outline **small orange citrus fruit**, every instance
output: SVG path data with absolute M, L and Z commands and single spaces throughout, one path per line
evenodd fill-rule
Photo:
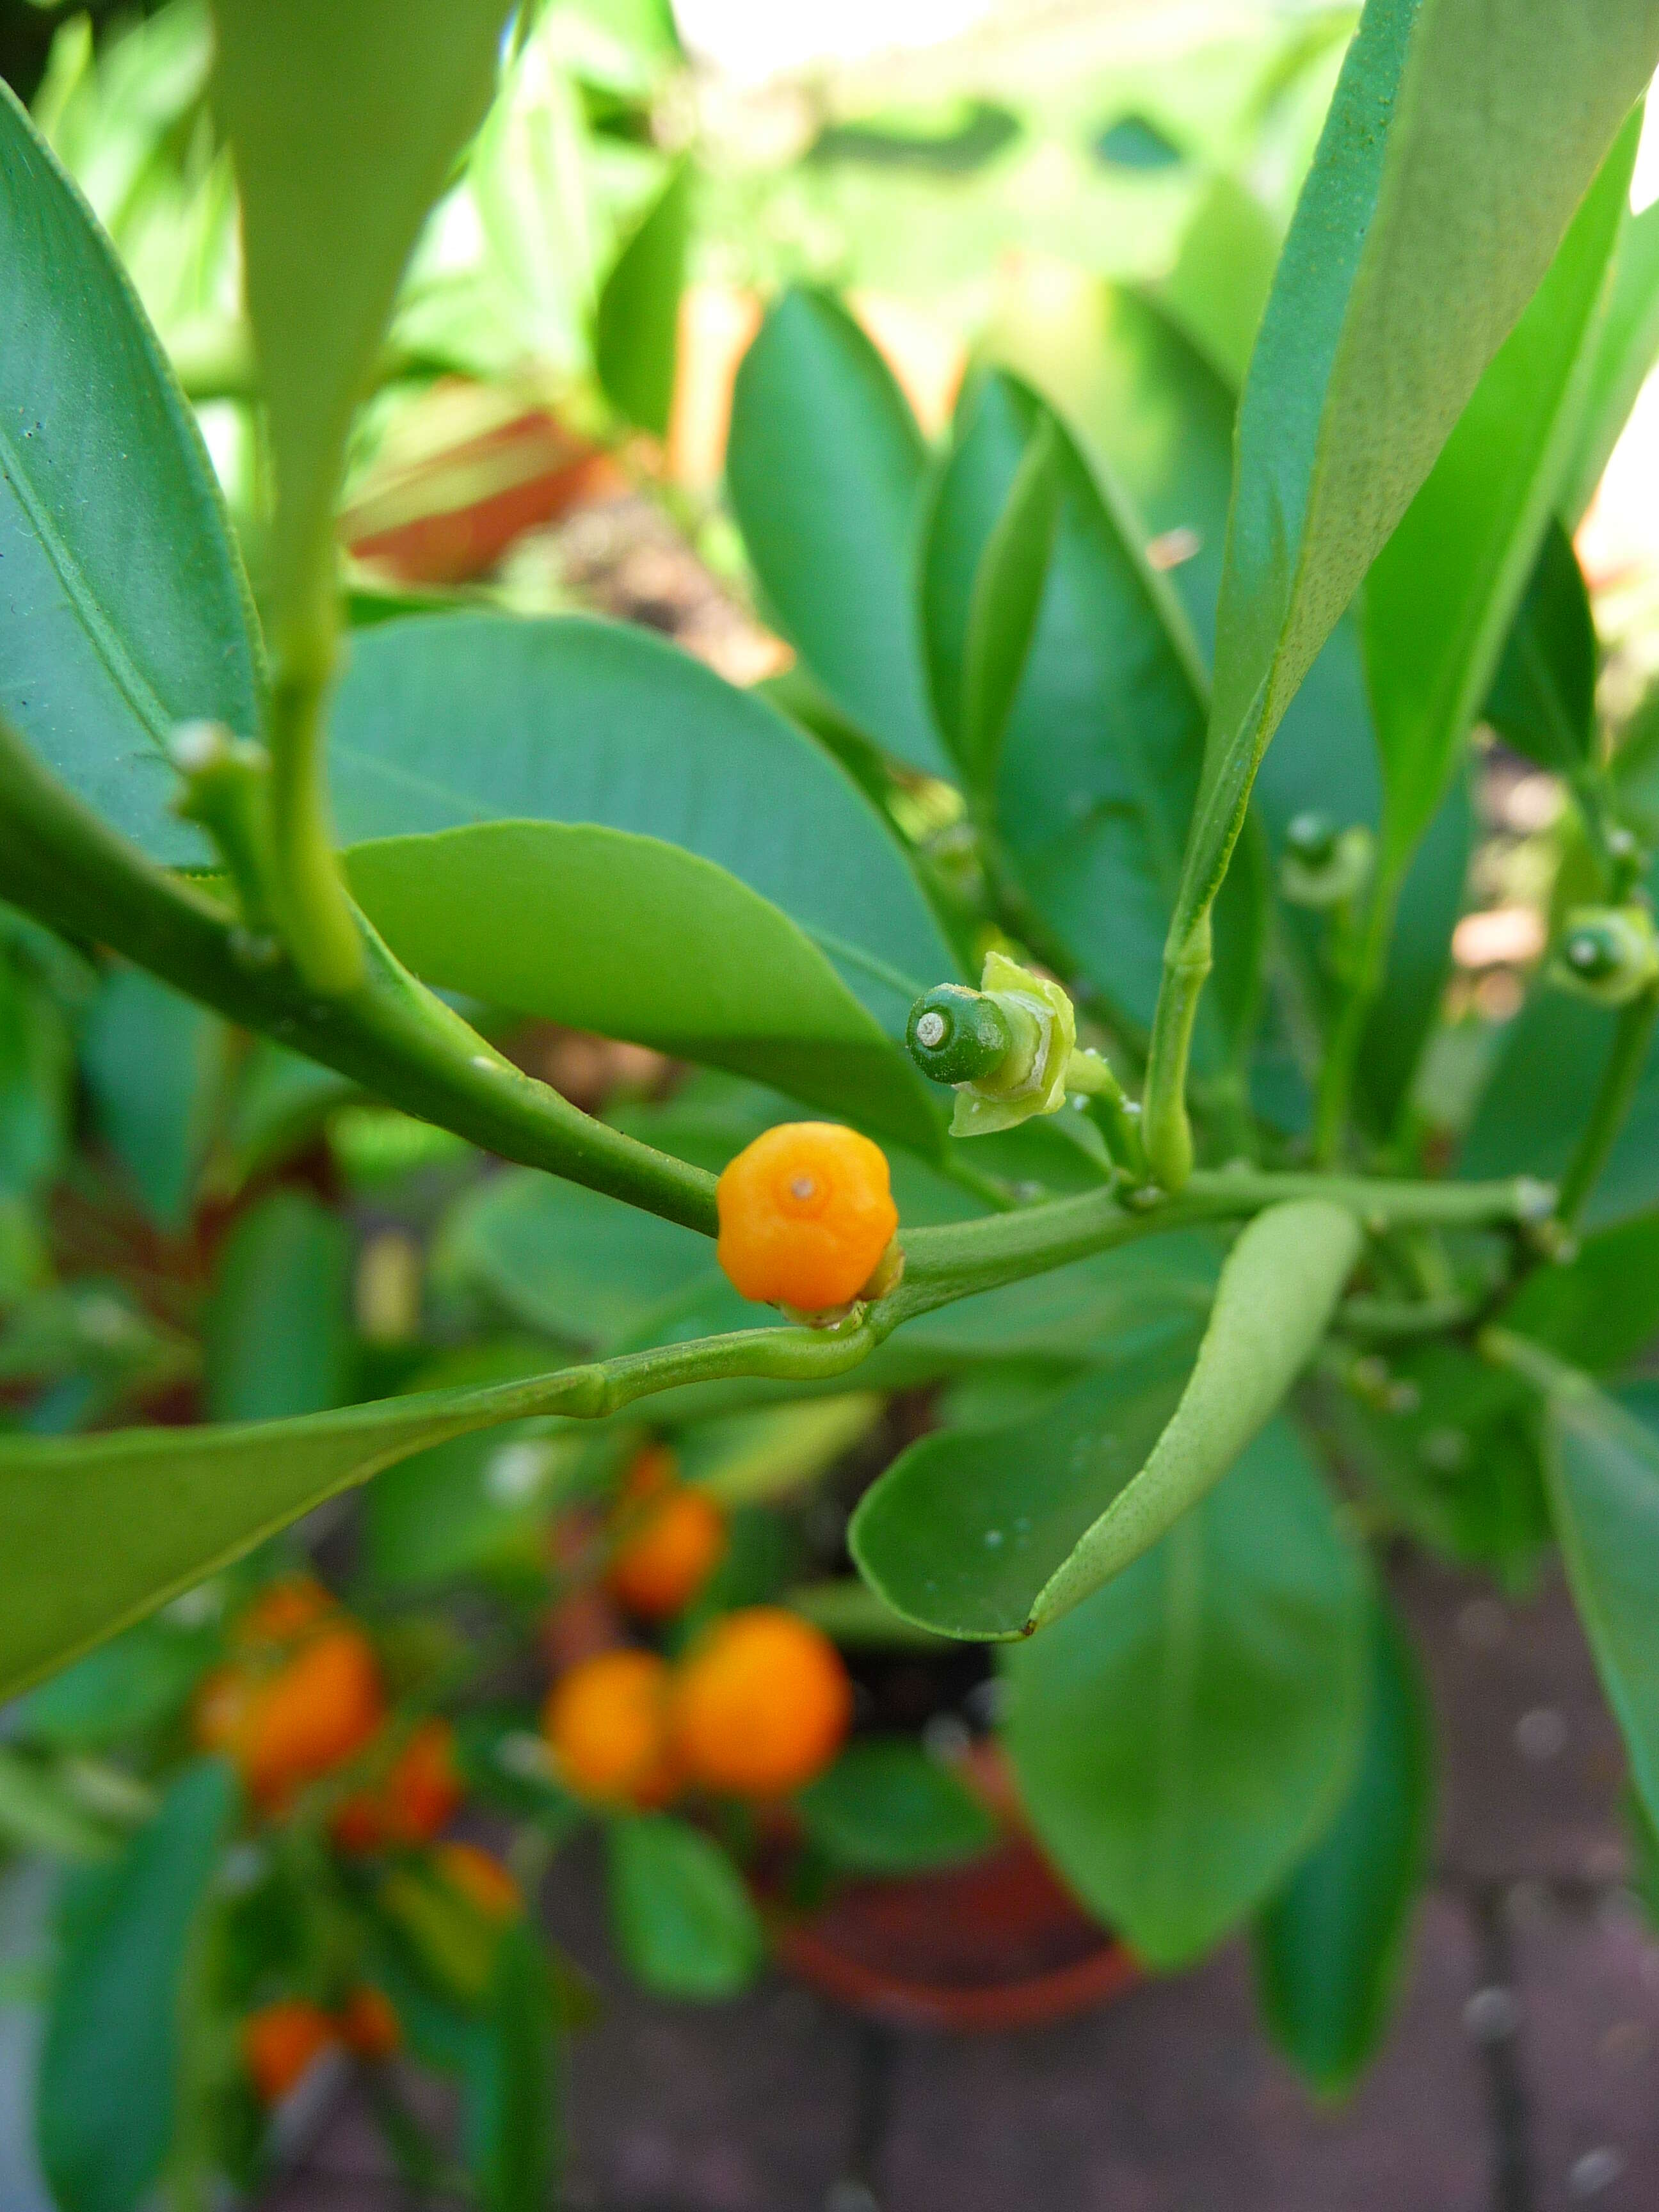
M 705 1492 L 678 1483 L 673 1455 L 659 1445 L 651 1445 L 639 1454 L 624 1482 L 619 1519 L 621 1540 L 611 1559 L 606 1581 L 614 1597 L 645 1620 L 666 1620 L 681 1610 L 702 1586 L 726 1549 L 726 1519 L 718 1504 Z
M 395 2008 L 385 1993 L 374 1986 L 362 1984 L 350 1991 L 338 2018 L 340 2039 L 356 2055 L 370 2059 L 381 2059 L 393 2055 L 403 2045 L 402 2026 Z
M 279 1810 L 294 1791 L 346 1762 L 367 1744 L 382 1723 L 384 1706 L 379 1670 L 372 1647 L 361 1630 L 345 1622 L 320 1629 L 270 1674 L 222 1669 L 204 1682 L 196 1702 L 196 1735 L 202 1747 L 232 1757 L 255 1800 L 266 1813 Z
M 710 1790 L 742 1797 L 782 1795 L 804 1785 L 831 1762 L 851 1721 L 852 1689 L 839 1651 L 818 1629 L 786 1609 L 763 1607 L 736 1611 L 716 1622 L 684 1661 L 674 1691 L 673 1723 L 675 1745 L 688 1776 Z
M 854 1131 L 830 1123 L 804 1122 L 774 1127 L 751 1143 L 728 1164 L 717 1183 L 719 1264 L 742 1295 L 755 1301 L 784 1304 L 808 1313 L 827 1310 L 856 1299 L 874 1274 L 897 1230 L 898 1215 L 891 1196 L 888 1162 L 878 1146 Z
M 313 1577 L 299 1575 L 284 1577 L 267 1586 L 239 1617 L 232 1632 L 232 1641 L 240 1645 L 286 1644 L 296 1641 L 336 1610 L 336 1601 L 331 1593 Z
M 506 1920 L 514 1917 L 523 1910 L 523 1895 L 515 1879 L 500 1861 L 479 1847 L 464 1841 L 452 1841 L 437 1846 L 434 1861 L 443 1879 L 487 1918 Z
M 671 1747 L 669 1668 L 660 1656 L 643 1650 L 616 1649 L 580 1662 L 554 1683 L 544 1705 L 542 1725 L 563 1782 L 576 1795 L 597 1802 L 645 1808 L 665 1804 L 675 1794 L 678 1779 Z
M 376 1790 L 356 1793 L 339 1807 L 331 1827 L 336 1844 L 347 1852 L 367 1853 L 428 1840 L 447 1824 L 463 1801 L 465 1790 L 456 1762 L 453 1729 L 448 1721 L 435 1716 L 422 1722 L 414 1730 Z
M 240 2036 L 243 2060 L 258 2096 L 267 2106 L 279 2101 L 296 2085 L 323 2051 L 339 2041 L 339 2028 L 330 2014 L 316 2005 L 301 2000 L 285 2000 L 265 2006 L 243 2021 Z

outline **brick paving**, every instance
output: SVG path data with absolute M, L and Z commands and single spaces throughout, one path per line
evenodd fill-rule
M 607 1993 L 605 2014 L 574 2046 L 569 2091 L 568 2212 L 1659 2212 L 1659 1952 L 1625 1889 L 1619 1748 L 1564 1593 L 1553 1580 L 1528 1602 L 1502 1601 L 1466 1577 L 1413 1560 L 1396 1579 L 1435 1686 L 1441 1744 L 1441 1812 L 1435 1881 L 1417 1925 L 1408 1990 L 1388 2048 L 1355 2097 L 1333 2112 L 1313 2106 L 1255 2029 L 1244 1947 L 1235 1943 L 1191 1973 L 1146 1985 L 1091 2016 L 1038 2033 L 954 2040 L 868 2028 L 780 1980 L 734 2005 L 708 2010 L 653 2003 L 629 1989 L 607 1957 L 593 1861 L 578 1851 L 556 1870 L 547 1905 L 552 1927 Z M 267 2212 L 412 2212 L 347 2096 L 322 2115 Z

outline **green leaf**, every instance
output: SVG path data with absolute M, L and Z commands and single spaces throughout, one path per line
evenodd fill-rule
M 1338 2095 L 1351 2086 L 1382 2041 L 1398 1990 L 1413 1910 L 1422 1880 L 1432 1827 L 1431 1747 L 1426 1694 L 1408 1644 L 1384 1603 L 1375 1607 L 1367 1716 L 1357 1772 L 1332 1824 L 1255 1923 L 1255 1958 L 1262 2011 L 1279 2045 L 1321 2094 Z
M 911 1001 L 927 983 L 954 975 L 956 965 L 896 842 L 868 802 L 818 746 L 759 698 L 735 689 L 676 649 L 634 629 L 584 620 L 526 621 L 466 614 L 392 623 L 358 637 L 334 708 L 331 763 L 337 818 L 346 844 L 502 820 L 593 824 L 677 844 L 727 871 L 805 929 L 890 1037 L 901 1038 Z
M 353 1345 L 349 1307 L 349 1253 L 344 1224 L 313 1198 L 295 1189 L 278 1189 L 240 1218 L 222 1248 L 204 1320 L 208 1417 L 215 1421 L 256 1421 L 319 1412 L 340 1404 L 349 1394 Z
M 605 1348 L 641 1331 L 662 1309 L 677 1307 L 686 1291 L 708 1284 L 718 1272 L 710 1241 L 693 1231 L 584 1188 L 528 1170 L 512 1170 L 481 1181 L 464 1194 L 445 1218 L 433 1252 L 433 1276 L 438 1286 L 482 1291 L 515 1319 L 569 1344 Z
M 179 2063 L 179 1988 L 199 1911 L 236 1812 L 236 1785 L 230 1769 L 215 1761 L 188 1766 L 172 1786 L 155 1821 L 132 1838 L 117 1863 L 71 1877 L 62 1897 L 59 1960 L 37 2089 L 36 2130 L 42 2165 L 61 2212 L 127 2212 L 155 2184 L 171 2145 Z
M 147 1209 L 161 1226 L 176 1233 L 190 1218 L 198 1174 L 204 1162 L 222 1073 L 225 1029 L 210 1012 L 139 969 L 122 967 L 109 975 L 91 1012 L 82 1039 L 82 1060 L 100 1131 L 130 1175 Z
M 691 171 L 688 161 L 679 161 L 617 258 L 602 287 L 597 306 L 594 346 L 596 371 L 606 397 L 623 418 L 661 440 L 668 434 L 678 363 L 678 313 L 690 222 Z
M 1502 1314 L 1502 1327 L 1541 1343 L 1559 1358 L 1591 1373 L 1612 1373 L 1632 1364 L 1659 1332 L 1659 1213 L 1648 1213 L 1584 1238 L 1570 1262 L 1541 1267 L 1530 1273 Z
M 140 1624 L 32 1692 L 16 1708 L 18 1731 L 24 1740 L 74 1750 L 95 1749 L 123 1741 L 172 1717 L 180 1710 L 195 1683 L 220 1652 L 216 1627 L 178 1623 L 165 1615 Z
M 1173 941 L 1183 944 L 1218 884 L 1262 753 L 1294 693 L 1358 584 L 1413 499 L 1488 364 L 1524 309 L 1659 52 L 1659 25 L 1640 0 L 1600 0 L 1565 18 L 1550 0 L 1519 0 L 1495 18 L 1482 0 L 1370 0 L 1343 67 L 1315 161 L 1299 201 L 1254 353 L 1240 418 L 1237 469 L 1218 618 L 1214 706 L 1203 794 L 1188 853 Z
M 258 726 L 260 682 L 250 600 L 216 480 L 194 420 L 108 241 L 9 91 L 0 88 L 0 263 L 6 270 L 8 308 L 0 354 L 0 571 L 7 579 L 0 629 L 0 708 L 55 775 L 100 814 L 161 861 L 202 862 L 209 854 L 201 834 L 171 814 L 175 781 L 162 750 L 178 721 L 204 716 L 250 733 Z
M 1507 1033 L 1460 1154 L 1457 1172 L 1470 1179 L 1518 1173 L 1557 1179 L 1566 1167 L 1585 1125 L 1612 1043 L 1618 1014 L 1545 984 L 1538 988 Z M 1636 1093 L 1609 1157 L 1584 1208 L 1583 1223 L 1593 1230 L 1659 1206 L 1659 1051 L 1658 1047 L 1647 1058 Z M 1571 1070 L 1571 1081 L 1562 1080 L 1562 1070 Z
M 1659 1640 L 1652 1596 L 1652 1562 L 1659 1547 L 1659 1437 L 1620 1405 L 1571 1370 L 1557 1370 L 1548 1391 L 1547 1468 L 1553 1516 L 1571 1588 L 1607 1698 L 1624 1735 L 1634 1783 L 1650 1819 L 1659 1819 Z
M 1246 186 L 1230 176 L 1215 177 L 1184 232 L 1174 266 L 1158 288 L 1158 301 L 1217 370 L 1235 389 L 1242 388 L 1281 250 L 1282 238 L 1276 219 Z
M 757 1978 L 764 1962 L 766 1948 L 760 1921 L 741 1877 L 726 1854 L 708 1837 L 681 1820 L 664 1814 L 616 1819 L 608 1828 L 611 1923 L 618 1950 L 633 1975 L 654 1995 L 696 2002 L 717 2002 L 738 1995 Z
M 1574 453 L 1564 476 L 1560 512 L 1565 523 L 1575 527 L 1589 505 L 1644 380 L 1659 354 L 1659 205 L 1651 205 L 1626 222 L 1613 263 L 1613 278 L 1587 368 Z
M 939 1149 L 939 1110 L 912 1065 L 837 974 L 829 957 L 789 917 L 713 862 L 654 837 L 589 824 L 493 823 L 356 847 L 345 857 L 351 892 L 396 957 L 428 983 L 568 1025 L 623 1038 L 749 1075 L 836 1113 L 853 1115 L 926 1152 Z
M 1260 1435 L 1229 1476 L 1152 1550 L 1068 1616 L 1004 1656 L 1012 1706 L 1003 1733 L 1024 1804 L 1043 1847 L 1080 1899 L 1152 1966 L 1168 1969 L 1198 1957 L 1277 1887 L 1325 1826 L 1351 1778 L 1363 1726 L 1369 1595 L 1364 1565 L 1340 1534 L 1328 1492 L 1282 1420 Z
M 1476 826 L 1468 775 L 1457 773 L 1407 867 L 1397 902 L 1382 987 L 1370 1012 L 1355 1070 L 1357 1094 L 1379 1132 L 1392 1132 L 1408 1100 L 1423 1050 L 1440 1017 L 1445 983 L 1452 965 L 1451 938 L 1463 906 Z
M 727 454 L 728 490 L 769 605 L 819 684 L 856 726 L 901 760 L 940 775 L 951 769 L 929 712 L 913 586 L 922 523 L 927 458 L 923 440 L 907 402 L 874 347 L 844 310 L 826 295 L 792 289 L 775 305 L 737 374 Z
M 1267 1209 L 1244 1229 L 1222 1270 L 1209 1324 L 1188 1374 L 1189 1337 L 1178 1325 L 1147 1330 L 1152 1340 L 1025 1421 L 1000 1431 L 929 1436 L 908 1449 L 862 1498 L 852 1521 L 848 1541 L 860 1571 L 896 1612 L 943 1633 L 999 1641 L 1027 1634 L 1066 1613 L 1139 1557 L 1218 1482 L 1278 1407 L 1322 1336 L 1361 1246 L 1355 1218 L 1323 1200 L 1303 1200 Z
M 896 1877 L 960 1863 L 989 1850 L 998 1837 L 995 1822 L 954 1773 L 908 1737 L 893 1736 L 855 1740 L 825 1773 L 797 1794 L 794 1802 L 810 1838 L 836 1867 L 857 1874 Z
M 364 1560 L 368 1573 L 382 1588 L 409 1589 L 506 1571 L 535 1575 L 544 1571 L 544 1538 L 548 1509 L 562 1462 L 560 1449 L 538 1434 L 538 1425 L 526 1424 L 453 1438 L 388 1468 L 369 1488 L 364 1509 Z
M 1440 804 L 1457 758 L 1490 689 L 1513 619 L 1534 569 L 1577 423 L 1582 376 L 1623 219 L 1640 117 L 1635 115 L 1608 155 L 1535 297 L 1490 364 L 1425 481 L 1368 575 L 1364 611 L 1367 671 L 1383 768 L 1385 799 L 1380 873 L 1393 882 Z
M 1529 582 L 1516 615 L 1485 706 L 1485 718 L 1510 745 L 1547 769 L 1568 776 L 1591 759 L 1595 738 L 1595 688 L 1599 651 L 1589 594 L 1571 541 L 1559 521 L 1549 521 Z
M 868 1392 L 854 1391 L 830 1400 L 773 1407 L 699 1424 L 679 1433 L 676 1439 L 683 1479 L 705 1490 L 729 1511 L 781 1500 L 811 1486 L 854 1447 L 863 1442 L 883 1417 L 884 1400 Z
M 310 594 L 333 590 L 332 510 L 352 416 L 368 388 L 404 264 L 457 154 L 483 118 L 491 95 L 507 0 L 360 0 L 343 9 L 326 0 L 212 0 L 217 40 L 213 98 L 234 156 L 240 195 L 246 299 L 258 346 L 280 495 L 270 554 L 272 599 L 281 619 L 311 615 Z
M 463 2096 L 461 2155 L 483 2212 L 544 2212 L 554 2187 L 557 2166 L 556 1992 L 538 1936 L 522 1919 L 502 1929 L 496 1942 L 482 2021 L 471 2025 L 465 2039 L 461 2066 Z
M 980 790 L 994 783 L 1000 749 L 1031 647 L 1045 592 L 1059 520 L 1062 489 L 1060 457 L 1051 418 L 1040 423 L 1015 474 L 1005 507 L 984 547 L 974 583 L 964 644 L 958 749 L 969 784 Z

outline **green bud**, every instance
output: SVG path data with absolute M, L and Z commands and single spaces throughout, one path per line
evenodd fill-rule
M 1363 890 L 1371 872 L 1374 849 L 1373 836 L 1364 825 L 1355 824 L 1339 830 L 1322 815 L 1309 812 L 1296 817 L 1288 828 L 1279 867 L 1279 890 L 1288 902 L 1314 909 L 1329 909 L 1352 900 Z
M 1568 914 L 1553 969 L 1558 981 L 1604 1006 L 1622 1006 L 1659 984 L 1659 943 L 1651 917 L 1644 908 L 1635 906 L 1577 909 Z
M 963 986 L 944 984 L 927 991 L 912 1007 L 907 1028 L 907 1047 L 921 1071 L 937 1083 L 953 1085 L 994 1078 L 1013 1049 L 1014 1041 L 1006 1016 L 993 998 Z

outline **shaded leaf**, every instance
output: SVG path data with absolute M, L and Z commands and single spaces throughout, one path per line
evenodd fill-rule
M 658 1996 L 708 2002 L 740 1994 L 758 1975 L 765 1958 L 765 1942 L 757 1914 L 736 1867 L 714 1841 L 686 1823 L 665 1814 L 614 1820 L 608 1831 L 609 1894 L 612 1929 L 622 1957 L 641 1984 Z
M 920 545 L 927 460 L 923 440 L 907 402 L 874 347 L 843 309 L 825 294 L 790 290 L 773 307 L 738 372 L 727 454 L 729 495 L 770 609 L 823 690 L 855 726 L 900 759 L 938 775 L 950 769 L 928 708 L 912 582 Z
M 1282 1881 L 1328 1821 L 1351 1777 L 1363 1727 L 1369 1595 L 1364 1565 L 1340 1535 L 1327 1492 L 1289 1429 L 1281 1420 L 1259 1436 L 1229 1476 L 1152 1550 L 1066 1617 L 1004 1656 L 1011 1709 L 1002 1733 L 1026 1808 L 1043 1847 L 1081 1901 L 1154 1967 L 1175 1967 L 1199 1956 Z
M 0 561 L 7 583 L 0 632 L 0 708 L 52 773 L 107 821 L 164 862 L 203 862 L 209 850 L 199 832 L 171 814 L 176 783 L 162 750 L 179 720 L 206 716 L 248 733 L 259 724 L 259 679 L 251 604 L 215 477 L 194 420 L 109 243 L 9 90 L 0 88 L 0 264 L 6 269 L 9 307 L 0 350 Z
M 1592 757 L 1595 735 L 1595 693 L 1598 648 L 1589 593 L 1571 542 L 1559 520 L 1547 525 L 1529 582 L 1516 615 L 1485 706 L 1485 717 L 1510 744 L 1548 770 L 1568 775 Z
M 1541 1267 L 1529 1274 L 1501 1315 L 1503 1327 L 1536 1340 L 1571 1365 L 1592 1373 L 1613 1372 L 1634 1361 L 1659 1331 L 1659 1213 L 1647 1213 L 1585 1238 L 1568 1264 Z
M 534 1929 L 522 1918 L 503 1929 L 496 1943 L 482 2020 L 467 2033 L 462 2058 L 462 2157 L 483 2212 L 544 2212 L 555 2181 L 557 2160 L 555 2020 L 556 1998 L 549 1966 Z
M 620 252 L 605 281 L 597 304 L 594 343 L 595 367 L 606 397 L 624 419 L 661 440 L 668 434 L 678 362 L 678 313 L 690 219 L 691 172 L 688 162 L 678 162 Z
M 108 975 L 87 1021 L 81 1055 L 100 1131 L 130 1175 L 148 1212 L 165 1229 L 178 1232 L 190 1218 L 197 1178 L 207 1150 L 222 1068 L 224 1028 L 210 1012 L 139 969 L 122 967 Z
M 353 1348 L 349 1308 L 349 1253 L 344 1224 L 313 1197 L 296 1189 L 279 1189 L 239 1218 L 221 1250 L 204 1323 L 209 1418 L 217 1421 L 256 1421 L 319 1412 L 340 1404 L 349 1394 Z
M 810 1838 L 836 1866 L 853 1873 L 900 1877 L 963 1863 L 988 1850 L 996 1840 L 997 1828 L 987 1810 L 953 1772 L 908 1737 L 856 1739 L 826 1772 L 796 1795 L 794 1802 Z
M 1276 2040 L 1301 2073 L 1324 2095 L 1337 2094 L 1348 2088 L 1375 2052 L 1385 2033 L 1398 1992 L 1413 1911 L 1423 1878 L 1432 1826 L 1431 1746 L 1426 1691 L 1401 1630 L 1380 1600 L 1375 1609 L 1366 1717 L 1357 1771 L 1331 1825 L 1255 1923 L 1255 1960 L 1263 2014 Z

